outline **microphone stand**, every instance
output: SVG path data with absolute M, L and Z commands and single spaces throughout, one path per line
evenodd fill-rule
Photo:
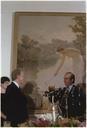
M 66 98 L 66 116 L 68 119 L 68 95 Z
M 52 97 L 52 114 L 53 120 L 53 124 L 55 124 L 56 118 L 56 114 L 55 107 L 54 98 L 54 94 Z

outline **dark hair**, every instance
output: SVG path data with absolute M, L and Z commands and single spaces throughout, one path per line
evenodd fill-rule
M 11 78 L 12 76 L 12 81 L 17 79 L 17 76 L 20 75 L 23 70 L 21 69 L 16 69 L 12 71 Z
M 64 75 L 70 74 L 70 79 L 72 80 L 73 78 L 73 82 L 72 83 L 76 82 L 75 81 L 75 76 L 72 72 L 68 72 Z
M 10 82 L 10 79 L 8 77 L 4 76 L 2 77 L 1 78 L 1 84 L 3 84 L 7 81 Z

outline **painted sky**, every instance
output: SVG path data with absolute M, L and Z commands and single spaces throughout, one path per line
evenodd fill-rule
M 40 42 L 38 43 L 51 43 L 52 38 L 53 39 L 57 39 L 66 40 L 69 42 L 70 42 L 76 38 L 75 34 L 73 33 L 71 28 L 68 26 L 74 23 L 72 19 L 74 17 L 70 16 L 23 16 L 21 17 L 20 15 L 19 21 L 18 29 L 19 37 L 20 40 L 21 35 L 27 35 L 32 39 L 33 39 Z M 58 76 L 54 77 L 54 73 L 55 73 L 57 69 L 60 64 L 61 57 L 59 61 L 59 58 L 57 62 L 54 66 L 52 66 L 47 69 L 40 70 L 37 75 L 37 79 L 35 80 L 37 83 L 37 84 L 41 91 L 46 91 L 49 85 L 55 85 L 56 88 L 64 86 L 63 78 L 65 73 L 68 71 L 70 71 L 74 73 L 76 77 L 76 82 L 82 82 L 83 68 L 83 63 L 82 56 L 79 55 L 79 56 L 76 61 L 75 65 L 73 67 L 73 62 L 74 62 L 73 58 L 67 57 L 66 57 L 63 65 L 61 69 L 57 75 Z M 32 71 L 31 71 L 27 69 L 26 71 L 25 78 L 27 78 L 27 80 L 31 80 L 32 78 Z M 76 67 L 78 66 L 78 68 L 76 71 Z M 79 67 L 77 64 L 79 63 Z M 81 59 L 78 60 L 78 58 L 79 58 Z
M 31 36 L 29 37 L 40 42 L 41 43 L 51 43 L 51 40 L 56 38 L 57 39 L 66 40 L 70 42 L 74 39 L 76 38 L 75 34 L 73 33 L 71 27 L 70 29 L 69 25 L 74 23 L 72 19 L 72 16 L 20 16 L 19 21 L 19 26 L 18 30 L 19 34 L 19 37 L 21 37 L 21 35 L 25 34 L 29 36 Z

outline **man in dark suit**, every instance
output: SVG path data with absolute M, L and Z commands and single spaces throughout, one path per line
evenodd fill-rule
M 80 90 L 82 89 L 74 85 L 75 79 L 75 75 L 73 73 L 69 72 L 67 72 L 64 77 L 64 82 L 66 87 L 64 87 L 60 95 L 60 105 L 63 115 L 63 116 L 68 117 L 76 117 L 83 116 L 86 110 L 86 98 L 85 93 L 82 92 L 84 91 Z
M 21 91 L 22 86 L 23 88 L 24 76 L 23 71 L 19 69 L 15 69 L 12 73 L 12 82 L 8 87 L 6 92 L 7 104 L 7 118 L 10 122 L 11 120 L 11 126 L 16 127 L 18 126 L 18 124 L 25 122 L 28 117 L 27 110 L 27 102 L 26 98 L 22 92 Z
M 75 83 L 75 75 L 73 73 L 69 72 L 67 72 L 64 76 L 64 81 L 65 87 L 57 91 L 56 90 L 54 94 L 55 100 L 55 102 L 59 101 L 58 104 L 59 102 L 59 106 L 62 112 L 62 116 L 65 117 L 70 117 L 68 118 L 73 117 L 84 117 L 84 116 L 86 112 L 86 96 L 84 92 L 83 92 L 81 88 L 78 87 L 80 86 L 75 86 L 74 81 Z

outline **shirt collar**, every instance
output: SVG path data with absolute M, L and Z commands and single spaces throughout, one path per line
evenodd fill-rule
M 73 86 L 73 84 L 69 85 L 69 87 L 67 87 L 68 91 L 70 92 Z
M 19 86 L 17 82 L 15 81 L 12 82 L 19 88 Z

